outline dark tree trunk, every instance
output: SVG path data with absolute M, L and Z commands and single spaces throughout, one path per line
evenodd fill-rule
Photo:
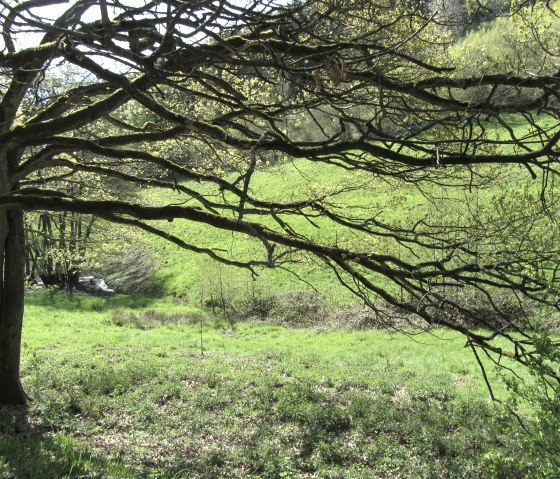
M 0 209 L 0 404 L 23 404 L 28 400 L 20 382 L 20 360 L 24 302 L 25 239 L 22 209 L 5 207 Z M 45 61 L 37 56 L 29 61 L 25 66 L 13 70 L 8 88 L 3 92 L 0 104 L 0 133 L 5 133 L 11 130 L 18 116 L 18 111 L 30 86 L 40 73 Z M 24 151 L 24 147 L 1 151 L 0 157 L 0 196 L 18 188 L 18 182 L 14 180 L 13 173 L 18 167 Z M 46 35 L 44 41 L 50 41 Z
M 18 209 L 0 210 L 0 259 L 2 263 L 0 269 L 0 404 L 23 404 L 28 400 L 20 382 L 20 359 L 24 301 L 24 259 L 25 255 L 23 217 L 22 211 Z

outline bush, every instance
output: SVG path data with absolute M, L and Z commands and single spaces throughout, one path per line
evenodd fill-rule
M 512 471 L 531 471 L 531 476 L 540 479 L 548 479 L 557 478 L 560 467 L 560 379 L 560 352 L 556 340 L 552 338 L 545 332 L 534 336 L 536 354 L 527 359 L 527 366 L 532 378 L 523 380 L 519 377 L 506 377 L 506 383 L 512 394 L 508 405 L 510 410 L 519 411 L 528 406 L 531 410 L 532 414 L 529 419 L 524 421 L 524 434 L 517 434 L 516 441 L 520 449 L 520 454 L 515 457 L 506 457 L 500 454 L 493 454 L 487 458 L 496 478 L 515 477 L 529 477 L 529 474 L 513 475 Z
M 425 328 L 427 324 L 416 315 L 404 314 L 386 303 L 374 309 L 366 306 L 350 306 L 336 309 L 328 303 L 324 297 L 315 291 L 296 290 L 287 292 L 258 296 L 245 301 L 238 309 L 237 316 L 242 319 L 256 319 L 280 325 L 291 327 L 315 327 L 328 330 L 346 329 L 355 330 L 362 330 L 392 328 L 396 329 Z
M 439 322 L 443 323 L 447 321 L 461 324 L 471 329 L 509 330 L 517 328 L 527 331 L 556 331 L 559 324 L 558 315 L 549 308 L 538 309 L 536 304 L 521 300 L 509 291 L 493 291 L 491 301 L 486 294 L 474 288 L 463 288 L 453 292 L 442 289 L 434 288 L 432 293 L 460 306 L 458 308 L 435 299 L 430 303 L 431 298 L 426 298 L 417 305 L 419 309 L 423 307 L 435 319 L 435 323 Z M 469 315 L 464 314 L 466 310 L 470 311 Z
M 374 309 L 370 307 L 350 307 L 336 311 L 330 316 L 328 324 L 326 326 L 330 329 L 344 329 L 359 330 L 384 329 L 388 328 L 401 330 L 402 329 L 425 329 L 427 325 L 421 318 L 415 315 L 405 314 L 388 305 L 380 305 Z
M 457 68 L 455 73 L 456 77 L 466 77 L 497 74 L 532 74 L 536 71 L 548 70 L 552 74 L 557 68 L 554 58 L 545 53 L 547 49 L 554 52 L 553 39 L 558 33 L 559 23 L 554 13 L 544 12 L 534 12 L 534 16 L 528 13 L 524 22 L 520 22 L 510 18 L 499 18 L 479 29 L 472 31 L 461 40 L 450 48 L 450 56 L 454 61 Z M 505 105 L 510 101 L 532 101 L 536 99 L 537 93 L 534 89 L 518 87 L 502 87 L 493 92 L 494 98 L 499 98 Z M 481 86 L 468 93 L 458 92 L 458 97 L 464 101 L 484 102 L 488 98 L 492 91 L 489 86 Z M 547 19 L 549 26 L 546 31 L 536 34 L 531 27 L 531 17 L 536 18 L 538 14 Z
M 161 326 L 179 324 L 189 324 L 198 323 L 209 319 L 204 313 L 198 312 L 189 312 L 185 313 L 175 312 L 171 313 L 155 310 L 147 310 L 137 313 L 131 311 L 121 310 L 117 310 L 112 316 L 111 320 L 112 324 L 119 326 L 129 326 L 144 330 L 156 328 Z
M 247 318 L 265 320 L 271 323 L 294 327 L 304 327 L 318 325 L 325 323 L 330 313 L 330 309 L 325 299 L 319 294 L 312 291 L 296 290 L 265 296 L 259 296 L 246 301 L 239 308 L 237 315 L 243 318 Z
M 121 255 L 116 255 L 106 256 L 101 259 L 101 264 L 95 271 L 96 275 L 103 278 L 110 287 L 115 289 L 118 293 L 133 294 L 151 292 L 153 285 L 153 277 L 157 267 L 157 262 L 151 252 L 144 245 L 136 244 Z

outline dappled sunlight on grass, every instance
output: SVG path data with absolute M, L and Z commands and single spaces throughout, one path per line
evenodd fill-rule
M 109 298 L 67 297 L 61 294 L 32 297 L 27 306 L 24 335 L 23 378 L 26 389 L 34 398 L 27 419 L 34 427 L 14 429 L 0 441 L 0 472 L 28 478 L 38 469 L 46 471 L 42 477 L 243 478 L 297 478 L 328 477 L 352 478 L 484 477 L 488 450 L 504 456 L 515 454 L 515 445 L 506 437 L 517 424 L 490 401 L 477 364 L 460 336 L 447 331 L 397 333 L 386 331 L 336 331 L 289 328 L 263 323 L 229 323 L 174 301 Z M 505 397 L 506 392 L 491 368 L 488 369 L 497 395 Z M 97 309 L 90 307 L 99 299 L 115 301 Z

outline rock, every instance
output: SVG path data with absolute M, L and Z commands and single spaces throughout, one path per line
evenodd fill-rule
M 100 278 L 96 278 L 90 275 L 91 276 L 81 276 L 79 279 L 78 289 L 87 292 L 94 294 L 99 294 L 108 295 L 113 294 L 116 290 L 109 288 L 104 279 Z

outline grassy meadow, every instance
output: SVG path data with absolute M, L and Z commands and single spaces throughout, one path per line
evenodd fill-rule
M 25 388 L 33 399 L 28 410 L 0 409 L 0 479 L 49 478 L 195 478 L 302 479 L 369 478 L 398 479 L 551 477 L 527 452 L 528 437 L 518 421 L 499 402 L 492 402 L 477 363 L 463 337 L 445 330 L 394 332 L 379 330 L 353 330 L 348 327 L 291 327 L 256 321 L 234 321 L 214 315 L 203 304 L 219 295 L 230 303 L 250 297 L 257 298 L 275 292 L 299 292 L 312 284 L 335 309 L 355 301 L 323 266 L 307 256 L 294 257 L 286 269 L 261 271 L 256 281 L 246 272 L 221 265 L 157 238 L 139 237 L 156 256 L 155 290 L 168 298 L 133 296 L 91 297 L 79 294 L 49 293 L 30 294 L 27 299 L 24 328 L 22 373 Z M 255 172 L 252 190 L 259 198 L 291 201 L 348 188 L 331 200 L 339 212 L 351 208 L 397 226 L 421 218 L 450 220 L 465 213 L 467 205 L 477 205 L 477 216 L 496 209 L 496 197 L 508 190 L 520 201 L 532 201 L 525 171 L 509 169 L 496 186 L 459 192 L 432 186 L 430 202 L 414 185 L 384 182 L 360 172 L 341 173 L 339 169 L 301 160 Z M 258 258 L 263 252 L 255 240 L 195 223 L 176 220 L 165 224 L 169 231 L 200 246 L 211 247 L 237 258 Z M 324 218 L 283 218 L 305 235 L 327 243 L 403 256 L 408 254 L 386 239 L 346 234 Z M 496 398 L 507 401 L 509 393 L 492 364 L 485 364 Z M 160 203 L 180 203 L 185 199 L 175 193 L 147 190 L 143 194 Z M 222 194 L 207 188 L 204 195 Z
M 342 216 L 370 218 L 394 228 L 409 228 L 421 221 L 436 225 L 453 225 L 457 230 L 455 239 L 477 244 L 480 251 L 493 247 L 486 225 L 501 221 L 512 225 L 498 233 L 504 242 L 508 238 L 519 241 L 518 230 L 523 231 L 527 221 L 524 212 L 541 210 L 541 188 L 544 181 L 540 172 L 534 180 L 523 166 L 477 165 L 468 172 L 460 168 L 446 167 L 437 182 L 431 182 L 428 177 L 416 183 L 412 174 L 409 182 L 383 177 L 364 171 L 348 171 L 336 166 L 305 159 L 298 159 L 258 168 L 252 177 L 249 192 L 257 199 L 287 203 L 325 197 L 330 210 Z M 199 306 L 219 292 L 233 300 L 270 291 L 288 291 L 315 288 L 335 304 L 349 304 L 355 300 L 323 262 L 308 254 L 292 254 L 281 268 L 259 271 L 256 278 L 247 271 L 217 263 L 199 254 L 181 249 L 164 239 L 150 235 L 140 235 L 141 241 L 155 257 L 158 264 L 154 272 L 154 290 L 158 293 L 177 296 Z M 304 237 L 329 245 L 344 247 L 355 250 L 393 255 L 406 261 L 417 262 L 421 258 L 428 261 L 441 259 L 446 253 L 431 251 L 409 244 L 398 244 L 393 238 L 381 235 L 376 236 L 349 230 L 319 215 L 306 217 L 290 214 L 279 214 L 280 219 Z M 266 261 L 268 255 L 259 241 L 245 235 L 217 229 L 204 224 L 176 219 L 172 222 L 155 222 L 157 226 L 198 247 L 211 248 L 228 258 Z M 154 189 L 142 190 L 140 197 L 158 204 L 198 204 L 186 196 L 174 191 Z M 217 188 L 186 180 L 185 185 L 212 200 L 222 201 L 223 194 L 234 206 L 240 201 Z M 535 220 L 531 230 L 539 241 L 556 241 L 548 218 Z M 510 121 L 514 136 L 522 138 L 533 133 L 525 119 L 512 117 Z M 486 134 L 497 139 L 508 138 L 508 133 L 490 122 L 486 127 Z M 372 281 L 398 294 L 392 282 L 383 275 L 372 275 Z M 281 232 L 280 226 L 269 218 L 256 217 L 246 214 L 245 219 L 262 223 Z M 556 124 L 549 117 L 540 118 L 542 128 Z M 555 178 L 546 179 L 550 191 L 555 190 Z M 500 146 L 501 153 L 511 153 L 511 146 Z M 229 174 L 233 178 L 238 178 L 240 172 Z M 470 232 L 461 231 L 461 225 Z
M 344 192 L 335 194 L 330 200 L 332 209 L 342 215 L 357 214 L 365 218 L 369 217 L 394 227 L 407 227 L 421 220 L 437 224 L 472 224 L 474 232 L 487 215 L 496 214 L 497 198 L 505 195 L 517 204 L 504 204 L 504 215 L 511 214 L 524 202 L 528 203 L 538 201 L 538 191 L 531 197 L 527 189 L 538 189 L 540 183 L 532 181 L 525 171 L 510 168 L 496 174 L 497 184 L 467 190 L 430 185 L 421 192 L 416 185 L 398 181 L 388 182 L 363 172 L 344 172 L 334 166 L 318 165 L 311 161 L 299 160 L 292 163 L 272 166 L 254 173 L 251 189 L 254 195 L 260 199 L 291 202 L 348 189 Z M 274 270 L 259 270 L 256 279 L 247 271 L 217 263 L 199 254 L 183 250 L 161 238 L 145 235 L 141 241 L 153 250 L 159 264 L 155 272 L 155 288 L 158 292 L 183 297 L 192 304 L 201 305 L 219 290 L 232 298 L 249 296 L 262 291 L 287 291 L 309 288 L 310 284 L 335 303 L 347 304 L 355 301 L 353 295 L 341 287 L 335 275 L 318 259 L 306 254 L 289 255 L 289 262 Z M 336 245 L 360 251 L 372 251 L 396 256 L 405 260 L 418 261 L 418 257 L 424 257 L 428 260 L 437 260 L 440 253 L 433 251 L 426 258 L 426 251 L 412 245 L 400 245 L 390 237 L 368 235 L 348 230 L 323 217 L 318 216 L 308 219 L 294 215 L 280 215 L 284 221 L 305 237 L 330 245 Z M 172 223 L 160 222 L 157 226 L 199 247 L 210 247 L 228 257 L 239 259 L 255 259 L 266 260 L 266 252 L 259 241 L 241 234 L 216 229 L 203 224 L 175 219 Z M 184 202 L 186 197 L 174 192 L 150 191 L 146 194 L 159 204 Z M 385 276 L 375 274 L 373 281 L 390 289 L 395 287 Z M 209 198 L 220 193 L 207 187 L 199 189 Z M 264 223 L 276 230 L 280 227 L 269 220 Z M 188 186 L 194 189 L 198 185 L 188 182 Z
M 156 238 L 145 238 L 158 260 L 154 288 L 167 297 L 133 296 L 94 297 L 51 292 L 31 294 L 27 298 L 24 329 L 22 374 L 25 388 L 33 399 L 28 410 L 0 409 L 0 479 L 46 478 L 201 478 L 297 479 L 344 478 L 511 478 L 544 477 L 539 463 L 526 454 L 527 435 L 514 416 L 490 397 L 476 360 L 460 335 L 443 330 L 395 332 L 379 330 L 351 330 L 352 322 L 320 327 L 290 327 L 258 321 L 234 321 L 217 316 L 202 305 L 219 294 L 229 302 L 281 292 L 299 292 L 312 283 L 335 310 L 354 301 L 323 266 L 302 255 L 285 270 L 263 271 L 255 281 L 248 273 L 221 265 Z M 377 179 L 301 161 L 256 172 L 252 187 L 259 197 L 288 200 L 360 184 L 360 192 L 350 189 L 332 199 L 341 211 L 351 206 L 378 213 L 377 220 L 397 223 L 444 213 L 438 204 L 429 202 L 413 185 L 382 183 Z M 175 220 L 167 225 L 172 233 L 204 246 L 220 249 L 233 257 L 259 257 L 256 241 L 194 223 Z M 306 235 L 326 242 L 402 255 L 388 240 L 345 235 L 325 219 L 287 219 Z M 467 198 L 435 186 L 431 194 L 460 209 L 474 198 L 481 214 L 495 207 L 493 198 L 504 190 L 480 189 Z M 509 394 L 493 365 L 485 364 L 497 399 L 506 400 Z M 524 188 L 525 176 L 511 170 L 503 181 L 517 191 Z M 148 190 L 145 194 L 160 202 L 182 201 L 180 195 Z M 307 296 L 293 296 L 304 304 Z M 453 206 L 445 214 L 456 215 Z
M 0 424 L 0 478 L 13 478 L 443 478 L 528 477 L 517 461 L 523 457 L 522 431 L 513 417 L 491 402 L 476 362 L 459 335 L 439 330 L 404 335 L 383 331 L 292 329 L 261 323 L 229 323 L 177 301 L 118 296 L 105 298 L 49 293 L 28 296 L 23 341 L 23 376 L 26 389 L 33 398 L 28 414 L 4 408 Z M 492 368 L 488 368 L 497 397 L 508 395 Z

